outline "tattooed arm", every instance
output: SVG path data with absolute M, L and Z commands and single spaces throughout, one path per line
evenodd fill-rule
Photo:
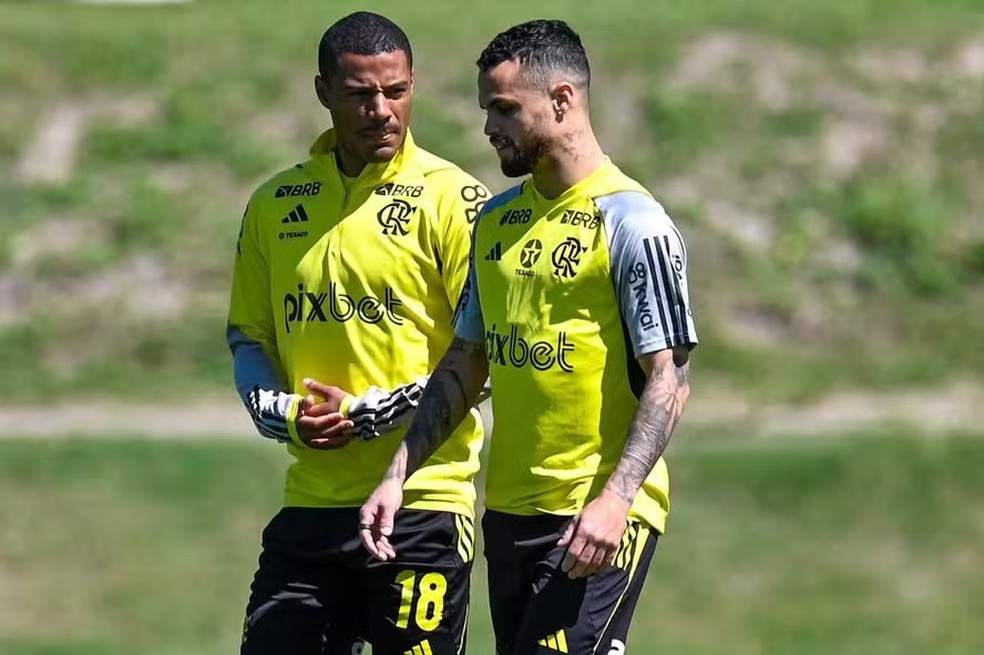
M 452 434 L 478 399 L 488 375 L 488 365 L 484 344 L 472 342 L 456 337 L 432 374 L 413 419 L 388 468 L 381 483 L 363 506 L 360 513 L 360 533 L 363 543 L 373 556 L 384 561 L 395 556 L 395 551 L 387 539 L 392 531 L 394 517 L 402 502 L 402 487 L 407 478 L 423 464 Z
M 604 488 L 631 504 L 640 488 L 665 450 L 673 430 L 683 411 L 689 395 L 689 353 L 687 347 L 679 347 L 639 358 L 640 363 L 647 374 L 647 380 L 620 461 Z
M 402 482 L 418 468 L 444 443 L 463 420 L 480 395 L 488 372 L 484 344 L 468 342 L 456 337 L 433 373 L 421 399 L 420 404 L 403 440 L 399 446 L 384 479 L 397 479 Z
M 583 577 L 598 572 L 606 566 L 618 548 L 625 526 L 628 512 L 638 491 L 665 450 L 675 425 L 681 416 L 689 394 L 689 349 L 684 345 L 640 357 L 639 363 L 647 374 L 647 380 L 621 457 L 599 496 L 587 505 L 571 524 L 557 545 L 568 546 L 561 568 L 572 578 Z

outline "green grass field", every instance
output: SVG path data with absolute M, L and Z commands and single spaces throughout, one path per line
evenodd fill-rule
M 674 510 L 669 533 L 660 546 L 634 624 L 628 651 L 640 655 L 900 655 L 904 654 L 973 655 L 984 651 L 984 632 L 979 615 L 984 603 L 984 440 L 974 437 L 909 438 L 888 433 L 816 440 L 723 441 L 700 436 L 674 444 L 669 459 L 674 485 Z M 37 441 L 0 441 L 0 652 L 8 655 L 202 655 L 235 652 L 248 585 L 257 554 L 259 530 L 277 508 L 284 457 L 276 446 L 265 443 L 65 440 Z M 493 652 L 481 561 L 476 570 L 470 653 Z

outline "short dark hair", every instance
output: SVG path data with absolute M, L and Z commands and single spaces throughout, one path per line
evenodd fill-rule
M 572 82 L 582 84 L 586 89 L 590 84 L 590 70 L 588 60 L 579 36 L 565 21 L 541 19 L 521 23 L 497 35 L 482 52 L 476 63 L 483 73 L 506 61 L 518 60 L 524 71 L 524 75 L 532 81 L 545 83 L 550 74 L 562 71 L 574 75 Z
M 360 11 L 350 14 L 340 19 L 327 29 L 321 39 L 318 50 L 318 67 L 321 75 L 325 78 L 338 71 L 338 59 L 343 54 L 376 55 L 401 50 L 405 52 L 411 68 L 413 63 L 411 46 L 406 33 L 392 21 L 381 15 L 372 12 Z

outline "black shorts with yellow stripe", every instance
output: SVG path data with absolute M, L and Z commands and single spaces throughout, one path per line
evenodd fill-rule
M 489 594 L 497 655 L 543 655 L 560 653 L 572 655 L 619 655 L 625 651 L 630 622 L 655 550 L 658 534 L 643 523 L 629 523 L 610 567 L 590 577 L 572 580 L 559 569 L 566 549 L 556 546 L 570 518 L 552 515 L 518 516 L 487 510 L 484 516 L 485 555 L 488 562 Z
M 395 560 L 382 562 L 372 559 L 359 541 L 358 508 L 288 508 L 281 509 L 264 531 L 259 564 L 252 583 L 241 650 L 241 655 L 349 655 L 362 652 L 363 641 L 371 644 L 373 655 L 456 655 L 464 652 L 475 530 L 470 518 L 448 512 L 409 510 L 398 511 L 391 540 L 398 552 Z

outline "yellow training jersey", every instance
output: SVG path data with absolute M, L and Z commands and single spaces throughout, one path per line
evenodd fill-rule
M 488 201 L 475 229 L 470 277 L 455 319 L 457 335 L 473 342 L 484 341 L 489 359 L 495 431 L 487 463 L 486 507 L 513 514 L 574 514 L 599 493 L 621 457 L 645 378 L 636 357 L 680 345 L 694 346 L 697 341 L 688 298 L 685 245 L 669 217 L 648 192 L 607 160 L 592 174 L 554 200 L 542 197 L 530 180 Z M 666 465 L 661 458 L 635 499 L 630 515 L 662 532 L 669 507 L 669 483 Z
M 368 165 L 357 179 L 344 178 L 336 164 L 334 131 L 328 131 L 311 147 L 311 159 L 273 177 L 252 195 L 243 220 L 236 256 L 229 320 L 230 343 L 236 355 L 236 383 L 262 433 L 284 440 L 295 459 L 286 476 L 286 506 L 358 507 L 380 481 L 403 434 L 403 429 L 370 441 L 355 441 L 340 450 L 320 451 L 304 447 L 294 430 L 299 395 L 306 395 L 302 380 L 309 377 L 359 395 L 371 387 L 391 388 L 425 375 L 435 367 L 453 337 L 452 315 L 466 277 L 471 224 L 489 194 L 484 186 L 452 164 L 416 146 L 410 135 L 391 162 Z M 446 511 L 472 515 L 475 496 L 473 484 L 482 438 L 481 425 L 474 410 L 453 435 L 406 483 L 405 507 Z M 286 398 L 279 413 L 269 409 Z M 253 349 L 253 359 L 238 356 Z M 274 365 L 263 373 L 263 361 Z M 280 382 L 282 389 L 266 389 Z

